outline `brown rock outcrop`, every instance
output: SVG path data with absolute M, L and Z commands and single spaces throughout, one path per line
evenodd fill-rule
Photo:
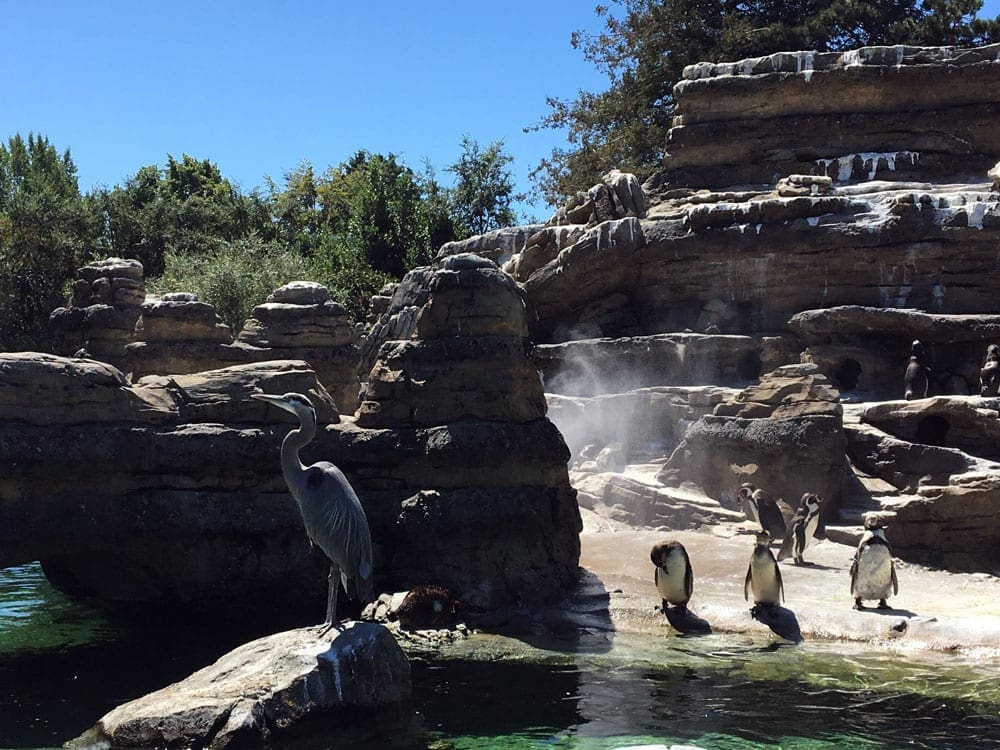
M 357 334 L 344 306 L 330 300 L 327 288 L 314 282 L 297 281 L 287 284 L 271 294 L 266 303 L 256 306 L 238 334 L 235 342 L 248 362 L 268 358 L 305 360 L 311 364 L 318 377 L 344 413 L 353 413 L 357 405 L 360 383 L 358 372 L 360 357 Z
M 835 519 L 842 499 L 843 486 L 849 471 L 845 453 L 846 446 L 839 395 L 813 365 L 785 366 L 762 377 L 760 384 L 741 391 L 731 400 L 718 404 L 713 415 L 703 417 L 690 426 L 657 478 L 664 484 L 676 487 L 690 481 L 711 497 L 729 501 L 735 507 L 735 491 L 743 481 L 765 488 L 772 497 L 782 497 L 794 506 L 805 491 L 818 493 L 823 501 L 822 518 Z
M 136 340 L 134 329 L 140 314 L 140 307 L 146 296 L 142 265 L 139 261 L 116 258 L 110 258 L 79 268 L 79 278 L 74 284 L 71 298 L 67 307 L 58 308 L 52 312 L 49 323 L 55 354 L 70 356 L 84 349 L 87 356 L 122 368 L 125 346 Z
M 880 178 L 889 179 L 983 173 L 1000 157 L 1000 136 L 993 124 L 1000 108 L 1000 45 L 972 48 L 899 46 L 867 47 L 840 53 L 786 52 L 728 63 L 701 63 L 686 67 L 683 80 L 675 86 L 676 114 L 667 141 L 666 179 L 675 184 L 714 188 L 749 183 L 772 183 L 791 173 L 827 175 L 838 181 Z

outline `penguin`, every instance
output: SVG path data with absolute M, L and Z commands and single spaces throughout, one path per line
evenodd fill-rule
M 886 601 L 891 587 L 893 595 L 898 595 L 898 582 L 890 547 L 884 535 L 884 526 L 878 516 L 871 514 L 866 516 L 864 526 L 865 530 L 850 568 L 851 584 L 851 594 L 855 599 L 854 609 L 864 610 L 863 600 L 879 599 L 878 609 L 890 609 Z
M 770 543 L 770 534 L 765 530 L 756 533 L 756 545 L 751 556 L 745 580 L 744 589 L 745 600 L 749 600 L 750 591 L 753 591 L 754 606 L 751 610 L 751 615 L 756 616 L 762 606 L 773 607 L 779 605 L 784 600 L 783 584 L 779 567 L 775 558 L 769 547 Z
M 663 612 L 667 611 L 668 604 L 674 605 L 678 611 L 685 612 L 693 590 L 693 574 L 689 558 L 685 548 L 680 542 L 673 540 L 656 543 L 652 548 L 650 558 L 655 567 L 654 582 L 661 597 Z
M 983 396 L 998 395 L 998 390 L 1000 390 L 1000 346 L 992 344 L 987 347 L 985 360 L 980 372 L 980 394 Z
M 757 523 L 771 534 L 772 538 L 783 538 L 787 532 L 784 517 L 776 502 L 767 495 L 764 490 L 749 483 L 745 483 L 739 488 L 737 496 L 749 521 Z
M 780 561 L 792 556 L 794 564 L 799 565 L 804 564 L 803 553 L 818 529 L 820 504 L 817 494 L 807 492 L 803 494 L 798 508 L 789 526 L 789 532 L 785 537 L 777 558 Z
M 904 396 L 907 401 L 916 398 L 926 398 L 928 394 L 929 378 L 929 368 L 925 367 L 922 362 L 924 354 L 923 345 L 919 340 L 913 340 L 911 347 L 911 355 L 904 376 L 904 383 L 905 387 Z

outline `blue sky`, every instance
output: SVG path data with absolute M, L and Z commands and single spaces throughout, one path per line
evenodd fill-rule
M 168 153 L 214 160 L 225 175 L 247 191 L 309 159 L 319 170 L 348 158 L 357 149 L 396 154 L 416 170 L 426 157 L 446 182 L 445 166 L 457 158 L 463 133 L 484 144 L 503 138 L 520 191 L 528 189 L 528 171 L 555 146 L 565 145 L 564 135 L 553 131 L 522 132 L 547 113 L 546 96 L 571 98 L 580 90 L 606 89 L 607 80 L 568 43 L 575 29 L 598 31 L 601 23 L 592 10 L 597 0 L 509 0 L 503 3 L 373 0 L 366 2 L 271 0 L 176 2 L 0 0 L 4 29 L 0 58 L 6 81 L 0 104 L 0 139 L 31 131 L 47 135 L 58 149 L 71 148 L 82 188 L 120 183 L 144 164 L 164 164 Z M 1000 0 L 988 0 L 981 16 L 1000 14 Z M 545 219 L 549 209 L 537 205 L 527 211 Z

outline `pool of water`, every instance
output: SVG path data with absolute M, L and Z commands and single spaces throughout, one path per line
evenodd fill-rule
M 351 743 L 354 748 L 434 748 L 438 750 L 478 750 L 488 748 L 601 749 L 682 744 L 705 748 L 955 748 L 1000 747 L 1000 679 L 995 665 L 971 663 L 948 657 L 916 661 L 828 644 L 784 646 L 751 638 L 718 634 L 698 639 L 665 635 L 657 637 L 620 636 L 528 643 L 513 638 L 473 638 L 437 657 L 413 657 L 414 715 L 403 724 L 363 730 Z M 97 610 L 68 600 L 49 586 L 37 565 L 0 571 L 0 748 L 53 748 L 80 734 L 114 706 L 181 678 L 257 633 L 227 629 L 110 618 Z M 280 745 L 305 750 L 328 747 L 321 734 Z

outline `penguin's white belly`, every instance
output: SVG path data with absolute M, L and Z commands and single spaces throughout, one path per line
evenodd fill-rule
M 889 549 L 883 545 L 866 545 L 860 550 L 857 571 L 852 589 L 852 596 L 865 600 L 880 600 L 885 599 L 891 594 L 892 560 Z
M 685 602 L 688 598 L 685 588 L 686 565 L 683 555 L 676 550 L 667 558 L 667 572 L 662 567 L 657 569 L 656 582 L 658 590 L 662 599 L 674 604 Z
M 760 604 L 780 604 L 780 598 L 776 574 L 776 564 L 767 556 L 753 556 L 751 563 L 751 586 L 754 602 Z
M 819 518 L 819 513 L 807 520 L 805 532 L 805 538 L 803 542 L 803 551 L 812 541 L 818 528 Z

